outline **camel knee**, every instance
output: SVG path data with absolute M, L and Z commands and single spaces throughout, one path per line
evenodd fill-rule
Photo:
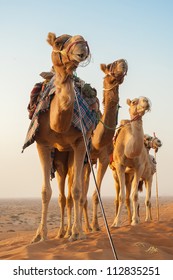
M 93 203 L 96 204 L 100 203 L 99 202 L 97 193 L 94 193 L 92 199 L 93 199 Z
M 138 201 L 138 194 L 134 194 L 133 196 L 132 194 L 132 199 L 135 203 L 136 202 Z
M 68 196 L 66 200 L 67 209 L 68 208 L 72 208 L 73 207 L 73 203 L 72 196 Z
M 151 208 L 151 202 L 148 200 L 146 200 L 145 203 L 146 207 Z
M 119 197 L 119 203 L 124 204 L 125 200 L 125 197 L 121 195 Z
M 78 200 L 78 202 L 81 197 L 81 191 L 79 189 L 75 188 L 72 190 L 72 196 L 73 200 Z
M 42 202 L 45 203 L 49 202 L 52 194 L 52 192 L 51 188 L 47 189 L 48 188 L 43 188 L 42 191 Z
M 130 198 L 126 198 L 126 205 L 129 206 L 130 206 Z
M 66 204 L 66 197 L 64 195 L 60 194 L 58 200 L 60 206 L 64 208 Z

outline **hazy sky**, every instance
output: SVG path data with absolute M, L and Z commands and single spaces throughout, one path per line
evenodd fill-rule
M 70 1 L 48 0 L 27 1 L 21 0 L 0 0 L 0 36 L 1 40 L 0 49 L 0 56 L 1 134 L 0 142 L 1 152 L 1 176 L 0 193 L 1 197 L 41 197 L 42 174 L 35 144 L 28 147 L 22 155 L 21 151 L 29 124 L 27 108 L 30 92 L 35 83 L 43 80 L 38 74 L 43 71 L 48 71 L 51 67 L 51 48 L 46 41 L 48 32 L 54 32 L 57 36 L 66 33 L 72 35 L 81 34 L 88 42 L 92 56 L 91 62 L 87 67 L 78 69 L 77 74 L 84 80 L 89 83 L 97 89 L 100 102 L 102 102 L 102 92 L 103 74 L 99 67 L 100 63 L 110 63 L 120 58 L 124 58 L 128 61 L 129 69 L 128 74 L 120 88 L 120 110 L 119 119 L 128 118 L 128 109 L 125 99 L 146 96 L 151 100 L 152 106 L 151 112 L 146 114 L 143 119 L 145 133 L 150 134 L 154 132 L 163 141 L 163 146 L 157 154 L 157 163 L 159 190 L 159 195 L 173 195 L 172 170 L 173 151 L 172 147 L 173 139 L 173 131 L 172 127 L 173 117 L 173 53 L 173 2 L 166 0 L 121 0 L 109 0 L 105 1 L 97 0 L 82 0 Z M 115 195 L 113 180 L 110 170 L 108 170 L 102 185 L 102 195 Z M 53 196 L 57 196 L 57 186 L 54 178 L 52 184 Z M 93 191 L 93 181 L 91 180 L 90 195 Z M 155 179 L 153 185 L 153 195 L 155 192 Z

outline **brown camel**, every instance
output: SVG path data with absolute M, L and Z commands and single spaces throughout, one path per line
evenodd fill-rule
M 145 134 L 144 137 L 144 143 L 146 150 L 147 148 L 148 156 L 144 171 L 140 180 L 138 188 L 139 191 L 142 191 L 142 187 L 143 181 L 145 182 L 146 190 L 146 198 L 145 202 L 146 208 L 146 221 L 152 220 L 151 219 L 151 189 L 153 176 L 156 171 L 156 162 L 153 156 L 149 154 L 149 151 L 152 147 L 156 152 L 162 145 L 161 141 L 156 137 L 148 136 L 150 135 Z M 126 203 L 128 214 L 129 219 L 129 223 L 131 223 L 131 214 L 130 201 L 131 185 L 133 180 L 134 174 L 134 172 L 132 168 L 126 168 L 125 173 L 126 196 Z M 119 202 L 119 196 L 120 188 L 118 178 L 115 167 L 114 168 L 114 163 L 113 161 L 110 165 L 111 170 L 112 169 L 115 185 L 116 194 L 115 203 L 116 209 L 115 214 L 115 218 L 118 212 Z M 139 215 L 139 209 L 138 210 L 138 217 Z M 139 208 L 139 204 L 138 207 Z
M 147 151 L 144 145 L 144 136 L 142 124 L 142 116 L 150 109 L 150 105 L 149 100 L 145 97 L 140 97 L 133 100 L 127 100 L 127 104 L 129 105 L 129 109 L 131 121 L 126 123 L 126 125 L 122 126 L 117 135 L 116 140 L 114 145 L 113 158 L 114 163 L 116 170 L 119 182 L 120 187 L 119 198 L 119 203 L 118 212 L 112 226 L 118 226 L 121 212 L 123 204 L 125 200 L 125 174 L 126 168 L 133 168 L 134 172 L 134 175 L 132 183 L 132 199 L 133 207 L 132 226 L 138 223 L 137 207 L 138 205 L 138 187 L 139 181 L 144 171 L 145 167 L 145 163 L 148 157 Z
M 100 190 L 100 188 L 102 179 L 106 171 L 107 167 L 109 163 L 109 159 L 108 155 L 112 153 L 113 148 L 112 143 L 112 139 L 115 131 L 117 120 L 118 107 L 119 99 L 119 85 L 124 81 L 124 77 L 127 73 L 127 62 L 123 58 L 112 63 L 107 65 L 101 63 L 101 70 L 105 73 L 104 84 L 104 95 L 103 100 L 104 108 L 104 112 L 91 138 L 91 151 L 90 153 L 92 164 L 96 163 L 97 159 L 99 160 L 99 165 L 97 177 L 97 183 Z M 71 222 L 71 211 L 72 207 L 71 190 L 70 192 L 73 173 L 73 168 L 71 162 L 72 162 L 71 158 L 73 155 L 69 153 L 68 163 L 64 164 L 59 156 L 60 151 L 56 151 L 56 155 L 55 159 L 57 168 L 57 172 L 56 173 L 60 192 L 59 201 L 61 212 L 61 222 L 60 229 L 58 235 L 60 237 L 64 236 L 65 232 L 64 223 L 64 209 L 66 204 L 67 210 L 68 223 L 67 227 L 66 236 L 70 236 Z M 85 163 L 83 171 L 83 195 L 82 202 L 84 206 L 85 230 L 88 231 L 91 229 L 89 224 L 87 212 L 87 195 L 89 183 L 90 169 L 89 163 Z M 93 203 L 95 206 L 94 210 L 96 214 L 94 214 L 93 229 L 98 229 L 97 215 L 97 194 L 94 194 L 94 201 Z M 64 190 L 65 179 L 67 174 L 67 168 L 68 170 L 68 192 L 67 199 L 66 201 Z M 62 170 L 58 172 L 58 166 Z M 66 167 L 64 170 L 65 165 Z
M 154 137 L 151 136 L 147 134 L 145 134 L 144 137 L 144 144 L 148 151 L 149 152 L 151 148 L 155 150 L 156 153 L 158 150 L 162 145 L 162 143 L 160 139 L 158 139 L 154 134 Z
M 49 33 L 47 40 L 52 47 L 52 60 L 55 72 L 55 83 L 56 91 L 53 97 L 50 105 L 50 109 L 39 115 L 39 129 L 35 137 L 43 173 L 42 198 L 42 210 L 41 221 L 33 241 L 34 242 L 47 239 L 47 219 L 48 207 L 52 192 L 50 182 L 50 176 L 52 163 L 51 156 L 51 152 L 52 148 L 56 148 L 60 151 L 73 151 L 74 156 L 73 159 L 74 172 L 73 181 L 71 192 L 74 205 L 74 222 L 72 228 L 71 240 L 82 239 L 83 235 L 81 223 L 81 214 L 80 199 L 82 192 L 82 167 L 85 155 L 85 147 L 81 131 L 76 128 L 72 125 L 72 121 L 74 108 L 75 95 L 75 91 L 73 79 L 73 74 L 80 62 L 84 61 L 89 55 L 89 48 L 87 43 L 82 36 L 78 35 L 74 36 L 64 35 L 58 37 L 53 33 Z M 93 125 L 86 133 L 86 137 L 88 140 L 93 129 Z

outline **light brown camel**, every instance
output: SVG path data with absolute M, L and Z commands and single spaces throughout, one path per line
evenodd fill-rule
M 101 70 L 105 73 L 104 82 L 104 94 L 103 98 L 104 110 L 103 114 L 91 138 L 91 151 L 90 153 L 92 164 L 96 163 L 97 159 L 99 160 L 98 170 L 97 175 L 97 183 L 100 190 L 100 188 L 102 179 L 106 171 L 107 167 L 109 163 L 109 157 L 108 155 L 112 153 L 113 148 L 112 143 L 112 139 L 115 131 L 117 120 L 118 107 L 119 99 L 119 86 L 123 81 L 128 69 L 126 60 L 121 59 L 107 65 L 101 63 Z M 60 192 L 59 201 L 61 212 L 61 222 L 60 229 L 58 235 L 59 237 L 63 237 L 66 231 L 66 236 L 69 236 L 70 232 L 71 224 L 71 213 L 72 203 L 71 194 L 70 190 L 73 173 L 72 168 L 71 159 L 69 158 L 69 163 L 65 165 L 62 162 L 59 156 L 60 152 L 56 151 L 56 155 L 55 159 L 57 168 L 57 178 Z M 90 169 L 89 163 L 84 164 L 83 176 L 84 180 L 83 181 L 83 197 L 82 202 L 84 206 L 85 230 L 88 231 L 91 229 L 89 224 L 87 212 L 87 195 L 89 183 Z M 94 201 L 96 214 L 94 216 L 93 228 L 98 230 L 97 213 L 97 207 L 96 209 L 98 203 L 96 194 L 94 194 Z M 67 200 L 65 197 L 64 188 L 65 180 L 67 173 L 68 168 L 68 191 Z M 64 215 L 65 203 L 67 207 L 67 229 L 65 232 L 64 223 Z M 66 167 L 64 170 L 64 165 Z M 70 154 L 69 157 L 72 157 Z
M 145 97 L 140 97 L 133 100 L 126 99 L 129 106 L 129 110 L 131 121 L 125 125 L 121 127 L 117 135 L 116 140 L 114 144 L 113 159 L 117 174 L 119 182 L 120 187 L 119 198 L 119 203 L 118 212 L 112 226 L 119 226 L 119 223 L 122 207 L 125 200 L 125 174 L 126 168 L 133 168 L 134 172 L 134 175 L 132 183 L 132 199 L 133 207 L 132 226 L 138 223 L 137 207 L 138 205 L 138 187 L 139 181 L 144 171 L 145 167 L 145 163 L 147 159 L 148 155 L 147 151 L 144 145 L 144 136 L 142 122 L 142 116 L 150 109 L 150 105 L 149 100 Z
M 156 137 L 148 136 L 150 135 L 145 134 L 144 137 L 144 145 L 148 152 L 148 156 L 144 171 L 140 180 L 138 188 L 139 191 L 142 191 L 142 187 L 143 181 L 144 180 L 146 188 L 146 197 L 145 201 L 146 209 L 146 221 L 152 220 L 151 219 L 151 190 L 153 174 L 156 172 L 156 162 L 153 156 L 149 155 L 149 151 L 152 147 L 155 151 L 159 151 L 158 150 L 162 145 L 161 141 Z M 126 196 L 126 203 L 128 214 L 129 219 L 129 223 L 131 223 L 131 213 L 130 202 L 131 184 L 133 179 L 134 173 L 132 168 L 126 168 L 125 173 Z M 110 165 L 111 170 L 112 169 L 115 185 L 116 194 L 115 203 L 115 218 L 116 216 L 118 211 L 119 203 L 119 196 L 120 188 L 118 178 L 115 167 L 114 168 L 114 163 L 113 161 Z M 139 209 L 138 210 L 138 217 L 139 215 Z M 139 204 L 138 207 L 139 208 Z
M 39 119 L 39 129 L 35 137 L 37 143 L 37 147 L 41 163 L 43 174 L 42 197 L 42 210 L 41 221 L 33 241 L 34 242 L 47 239 L 47 219 L 48 207 L 52 192 L 50 183 L 51 163 L 52 165 L 51 154 L 52 148 L 56 148 L 60 151 L 73 151 L 74 155 L 73 163 L 74 169 L 73 183 L 71 192 L 74 205 L 74 222 L 72 228 L 71 240 L 83 238 L 83 233 L 81 223 L 81 214 L 80 199 L 82 191 L 82 167 L 85 155 L 85 148 L 82 133 L 72 125 L 72 120 L 74 108 L 75 94 L 73 78 L 73 74 L 80 62 L 85 61 L 89 54 L 89 48 L 87 43 L 82 36 L 78 35 L 74 36 L 64 35 L 58 37 L 53 33 L 49 33 L 47 40 L 52 47 L 52 60 L 55 72 L 55 81 L 56 91 L 50 105 L 50 109 L 44 113 L 40 114 Z M 86 134 L 87 139 L 90 137 L 93 127 L 91 127 Z
M 144 137 L 144 144 L 148 151 L 149 153 L 150 149 L 154 149 L 156 153 L 158 150 L 162 145 L 162 143 L 160 139 L 158 139 L 154 134 L 154 137 L 147 134 L 145 134 Z

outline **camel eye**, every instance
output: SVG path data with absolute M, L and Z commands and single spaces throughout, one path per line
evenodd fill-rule
M 55 42 L 55 46 L 58 47 L 59 47 L 59 42 Z

